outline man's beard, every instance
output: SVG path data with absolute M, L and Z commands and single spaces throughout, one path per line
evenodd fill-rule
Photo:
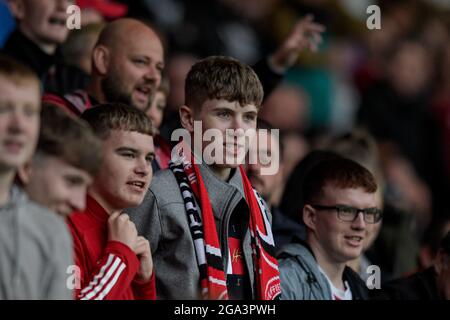
M 145 112 L 149 109 L 153 100 L 153 94 L 149 96 L 148 102 L 144 109 L 138 106 L 133 103 L 131 93 L 124 92 L 123 88 L 119 82 L 118 77 L 113 76 L 109 76 L 102 80 L 101 85 L 103 93 L 107 102 L 111 103 L 116 102 L 125 104 L 141 110 Z
M 132 103 L 131 94 L 123 92 L 122 88 L 120 84 L 116 79 L 116 77 L 110 76 L 104 79 L 101 83 L 102 90 L 106 100 L 109 103 L 117 102 L 126 104 L 135 107 Z

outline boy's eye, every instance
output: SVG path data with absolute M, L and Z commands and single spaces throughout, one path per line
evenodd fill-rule
M 228 118 L 230 115 L 230 113 L 225 111 L 221 111 L 217 113 L 218 116 L 222 118 Z
M 122 156 L 124 156 L 124 157 L 132 159 L 136 157 L 135 156 L 133 153 L 123 153 Z
M 66 180 L 67 185 L 71 186 L 75 186 L 80 185 L 82 181 L 78 178 L 74 177 L 65 177 L 65 182 Z
M 146 157 L 147 162 L 151 163 L 154 159 L 154 156 L 150 156 Z
M 26 116 L 31 117 L 37 115 L 38 115 L 38 111 L 35 107 L 29 106 L 25 107 L 25 108 L 24 112 Z
M 248 121 L 252 121 L 256 120 L 256 115 L 252 114 L 247 114 L 249 115 L 245 115 L 244 118 L 244 119 Z

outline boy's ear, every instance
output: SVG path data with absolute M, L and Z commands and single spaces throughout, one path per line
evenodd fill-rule
M 110 53 L 108 48 L 102 45 L 99 45 L 94 48 L 92 56 L 92 60 L 94 69 L 97 70 L 98 73 L 103 76 L 107 74 L 109 68 L 110 60 Z
M 183 127 L 191 133 L 194 131 L 194 111 L 189 107 L 185 105 L 184 105 L 179 108 L 179 110 L 180 120 Z
M 23 186 L 27 186 L 30 180 L 30 177 L 32 173 L 32 168 L 31 161 L 27 161 L 26 163 L 17 170 L 17 177 L 19 180 L 23 185 Z
M 305 205 L 303 208 L 303 220 L 305 224 L 309 229 L 314 230 L 316 229 L 315 224 L 316 226 L 316 211 L 309 205 Z
M 25 15 L 25 6 L 23 0 L 9 0 L 7 4 L 8 4 L 11 12 L 14 17 L 19 21 L 24 19 Z

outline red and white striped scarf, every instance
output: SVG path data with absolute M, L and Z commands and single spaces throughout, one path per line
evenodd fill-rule
M 171 161 L 169 165 L 177 180 L 184 201 L 199 267 L 201 291 L 203 299 L 223 300 L 228 299 L 228 295 L 221 250 L 212 208 L 208 194 L 198 167 L 192 160 L 192 155 L 186 155 L 186 148 L 181 145 L 176 146 L 181 160 L 176 162 Z M 279 299 L 281 293 L 278 264 L 274 255 L 275 247 L 267 210 L 261 198 L 251 185 L 241 165 L 240 170 L 246 200 L 249 207 L 250 215 L 249 227 L 250 231 L 254 271 L 256 282 L 256 299 L 261 300 L 270 300 Z M 197 207 L 194 196 L 200 205 L 200 211 Z

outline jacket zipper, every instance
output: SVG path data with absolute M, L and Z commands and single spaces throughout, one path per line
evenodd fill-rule
M 233 194 L 230 198 L 230 200 L 227 204 L 225 210 L 224 209 L 225 214 L 224 218 L 219 228 L 220 235 L 222 239 L 222 244 L 224 247 L 224 251 L 223 249 L 224 255 L 223 259 L 224 261 L 224 268 L 225 280 L 227 280 L 227 276 L 228 256 L 228 227 L 229 221 L 231 217 L 232 212 L 229 214 L 226 213 L 228 212 L 232 202 L 237 192 L 236 190 L 233 190 Z

